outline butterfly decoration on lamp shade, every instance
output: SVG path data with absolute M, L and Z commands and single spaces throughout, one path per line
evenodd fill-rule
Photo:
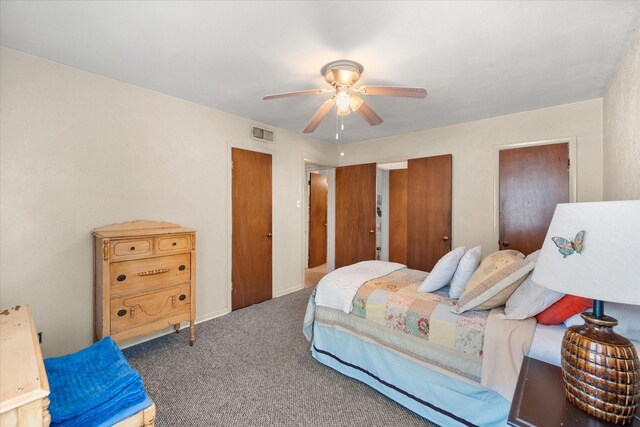
M 563 259 L 575 252 L 579 254 L 583 251 L 583 245 L 585 230 L 582 230 L 578 232 L 573 240 L 566 239 L 561 237 L 553 237 L 551 238 L 554 243 L 558 248 L 559 252 L 563 255 Z

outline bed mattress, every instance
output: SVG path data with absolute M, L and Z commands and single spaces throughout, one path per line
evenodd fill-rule
M 430 342 L 424 339 L 408 334 L 371 322 L 353 314 L 346 314 L 338 310 L 317 306 L 315 314 L 315 320 L 324 326 L 336 327 L 342 330 L 362 337 L 414 358 L 419 361 L 442 368 L 452 373 L 476 382 L 480 382 L 481 370 L 481 358 L 475 355 L 468 354 Z
M 528 352 L 535 327 L 535 318 L 522 321 L 505 320 L 503 308 L 489 311 L 471 311 L 459 315 L 450 312 L 455 302 L 448 297 L 448 287 L 432 293 L 417 292 L 418 288 L 428 273 L 409 269 L 403 266 L 386 266 L 370 260 L 363 265 L 357 264 L 332 272 L 321 281 L 310 297 L 302 330 L 310 342 L 313 357 L 322 363 L 365 383 L 415 412 L 443 426 L 505 426 L 510 404 L 522 359 Z M 392 270 L 381 275 L 371 272 L 375 267 Z
M 416 413 L 442 426 L 462 426 L 507 427 L 506 421 L 510 406 L 510 402 L 499 394 L 485 388 L 480 384 L 462 377 L 455 378 L 454 374 L 445 370 L 432 367 L 418 360 L 372 341 L 366 337 L 360 336 L 336 326 L 325 325 L 316 320 L 313 324 L 313 340 L 311 350 L 313 357 L 320 362 L 348 376 L 356 379 L 366 384 Z

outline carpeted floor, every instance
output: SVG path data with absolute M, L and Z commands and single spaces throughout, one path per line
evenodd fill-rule
M 157 407 L 156 421 L 159 427 L 198 426 L 432 426 L 429 422 L 361 383 L 345 376 L 315 361 L 311 356 L 308 343 L 302 333 L 302 320 L 311 289 L 306 289 L 240 310 L 196 326 L 196 344 L 189 348 L 187 331 L 169 335 L 129 348 L 124 351 L 132 366 L 141 373 L 147 390 Z

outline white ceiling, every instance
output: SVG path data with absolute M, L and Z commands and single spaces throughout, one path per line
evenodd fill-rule
M 2 1 L 0 8 L 0 44 L 106 76 L 300 133 L 328 94 L 264 101 L 261 96 L 278 92 L 327 87 L 318 70 L 329 61 L 346 58 L 364 64 L 363 84 L 427 87 L 429 94 L 426 99 L 367 97 L 367 102 L 386 121 L 378 127 L 371 127 L 355 113 L 345 117 L 345 142 L 376 138 L 602 96 L 605 87 L 640 20 L 640 0 L 627 1 L 387 2 L 233 2 L 87 1 L 25 2 Z M 335 141 L 335 119 L 331 114 L 312 135 L 327 142 Z

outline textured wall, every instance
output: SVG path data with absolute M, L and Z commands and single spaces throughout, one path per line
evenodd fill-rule
M 327 164 L 339 156 L 332 146 L 278 129 L 274 146 L 249 139 L 251 121 L 169 96 L 147 90 L 2 47 L 0 57 L 0 244 L 0 307 L 27 303 L 32 305 L 37 328 L 44 332 L 43 348 L 46 356 L 75 351 L 91 343 L 93 336 L 93 253 L 91 229 L 102 225 L 138 219 L 165 220 L 197 229 L 197 315 L 200 320 L 228 312 L 229 278 L 229 144 L 246 148 L 273 147 L 274 207 L 274 296 L 303 287 L 303 210 L 295 204 L 301 198 L 304 179 L 303 157 Z
M 605 92 L 603 102 L 604 200 L 613 200 L 640 199 L 640 22 L 634 36 Z
M 106 224 L 144 218 L 170 221 L 198 229 L 198 318 L 202 319 L 226 312 L 229 280 L 228 146 L 265 147 L 249 138 L 249 120 L 8 49 L 2 48 L 0 58 L 0 231 L 0 306 L 22 303 L 32 304 L 37 327 L 44 332 L 44 349 L 47 356 L 73 351 L 89 344 L 93 336 L 93 294 L 91 229 Z M 602 103 L 598 99 L 344 146 L 347 157 L 340 158 L 335 147 L 280 130 L 274 148 L 274 217 L 275 295 L 301 287 L 304 261 L 303 215 L 295 202 L 303 197 L 304 168 L 302 158 L 330 166 L 340 159 L 349 164 L 377 161 L 385 162 L 453 152 L 453 244 L 484 245 L 487 252 L 497 245 L 493 238 L 493 146 L 505 144 L 572 136 L 577 136 L 578 201 L 602 200 Z

